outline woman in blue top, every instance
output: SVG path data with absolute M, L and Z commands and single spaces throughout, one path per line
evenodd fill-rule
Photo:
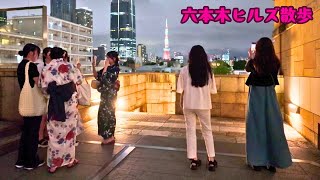
M 247 162 L 255 171 L 260 171 L 263 166 L 272 172 L 276 172 L 276 168 L 287 168 L 292 164 L 292 160 L 284 132 L 283 121 L 275 90 L 275 86 L 279 84 L 277 77 L 280 67 L 280 62 L 275 53 L 272 41 L 268 38 L 262 38 L 257 42 L 255 56 L 247 62 L 246 68 L 247 72 L 251 72 L 246 83 L 249 87 L 248 109 L 246 123 L 246 138 L 247 142 L 246 146 L 247 156 Z M 251 58 L 253 53 L 249 51 Z

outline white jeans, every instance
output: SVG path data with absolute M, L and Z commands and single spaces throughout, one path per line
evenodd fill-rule
M 201 124 L 202 135 L 204 139 L 208 156 L 209 157 L 215 157 L 215 153 L 214 142 L 212 133 L 211 122 L 211 117 L 210 110 L 198 110 L 184 109 L 184 114 L 186 125 L 186 129 L 187 149 L 187 153 L 188 159 L 196 159 L 197 157 L 197 145 L 196 128 L 196 124 L 197 116 L 200 120 Z

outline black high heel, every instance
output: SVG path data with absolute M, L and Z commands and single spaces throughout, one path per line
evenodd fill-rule
M 276 173 L 276 168 L 273 166 L 267 166 L 266 169 L 271 172 L 274 173 Z
M 216 160 L 212 161 L 208 161 L 207 167 L 209 171 L 215 171 L 215 170 L 218 166 L 218 164 Z
M 263 169 L 259 166 L 248 165 L 252 170 L 257 171 L 261 171 Z
M 196 160 L 192 159 L 191 161 L 190 168 L 192 170 L 197 170 L 197 168 L 201 166 L 201 160 Z

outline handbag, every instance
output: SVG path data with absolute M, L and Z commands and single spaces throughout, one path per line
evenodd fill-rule
M 19 102 L 19 114 L 24 117 L 43 116 L 41 115 L 45 114 L 46 108 L 46 103 L 45 98 L 40 89 L 35 83 L 34 87 L 32 88 L 29 82 L 29 67 L 30 63 L 29 61 L 26 65 L 25 70 L 25 81 L 22 89 L 20 93 Z
M 81 84 L 77 86 L 78 90 L 79 97 L 78 100 L 79 105 L 88 106 L 92 105 L 91 104 L 91 88 L 87 81 L 88 80 L 84 80 Z
M 98 89 L 99 85 L 100 85 L 100 81 L 96 80 L 92 80 L 91 83 L 91 87 L 94 89 Z

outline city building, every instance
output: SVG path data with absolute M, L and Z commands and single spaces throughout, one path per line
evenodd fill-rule
M 70 56 L 70 61 L 74 63 L 81 62 L 83 73 L 90 73 L 91 71 L 92 41 L 92 28 L 88 28 L 74 23 L 49 16 L 47 16 L 46 10 L 46 6 L 43 6 L 44 14 L 25 16 L 16 16 L 8 17 L 8 21 L 6 26 L 0 26 L 0 63 L 19 63 L 22 58 L 18 54 L 17 52 L 22 49 L 25 44 L 29 43 L 33 43 L 37 45 L 41 48 L 58 46 L 66 50 Z M 20 11 L 14 9 L 11 11 Z M 11 13 L 15 15 L 20 13 Z
M 67 21 L 72 22 L 76 22 L 75 14 L 76 6 L 76 0 L 52 0 L 50 1 L 51 7 L 51 16 L 54 17 Z
M 89 28 L 93 28 L 93 14 L 92 10 L 85 7 L 81 7 L 83 8 L 79 8 L 75 10 L 75 23 L 76 23 Z
M 0 26 L 8 25 L 7 24 L 7 12 L 5 11 L 0 11 Z
M 136 31 L 135 8 L 135 0 L 111 0 L 111 16 L 110 39 L 110 48 L 111 50 L 119 52 L 119 56 L 120 60 L 125 61 L 129 59 L 135 59 L 136 55 Z
M 142 63 L 146 63 L 148 60 L 148 56 L 146 48 L 146 46 L 142 44 L 138 44 L 137 49 L 137 57 L 141 59 Z
M 166 22 L 165 35 L 165 46 L 163 56 L 163 60 L 168 61 L 172 60 L 171 59 L 170 52 L 169 43 L 169 39 L 168 32 L 169 34 L 168 26 L 168 22 L 166 18 Z
M 184 64 L 184 57 L 182 53 L 180 52 L 174 52 L 174 59 L 177 60 L 180 64 Z

